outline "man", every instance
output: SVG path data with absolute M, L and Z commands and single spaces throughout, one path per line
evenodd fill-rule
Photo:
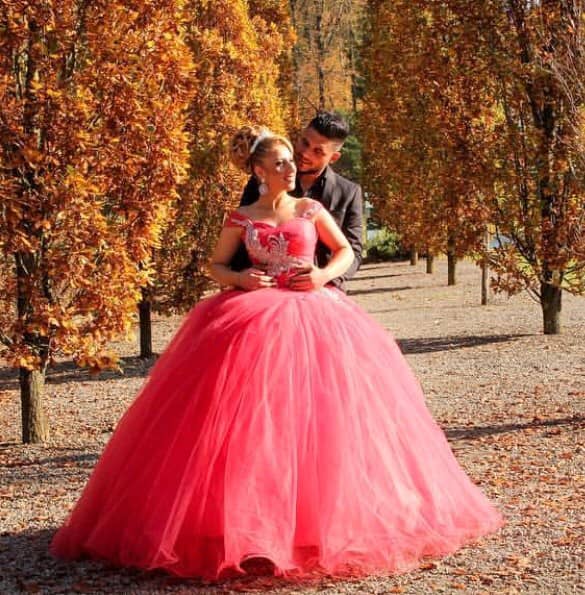
M 302 131 L 295 145 L 295 161 L 297 166 L 296 187 L 291 194 L 297 197 L 309 197 L 320 202 L 330 213 L 348 240 L 354 253 L 354 260 L 352 266 L 342 277 L 335 279 L 330 283 L 345 291 L 345 281 L 353 276 L 360 266 L 362 258 L 362 191 L 360 186 L 334 172 L 330 166 L 340 158 L 342 146 L 349 133 L 349 125 L 339 114 L 322 111 Z M 319 287 L 314 270 L 307 270 L 300 273 L 291 279 L 290 287 Z M 252 176 L 244 190 L 240 205 L 250 205 L 258 199 L 258 181 Z M 231 269 L 242 270 L 251 266 L 244 248 L 241 248 L 232 260 Z M 319 267 L 323 267 L 330 261 L 331 253 L 327 247 L 319 241 L 316 251 L 316 259 Z

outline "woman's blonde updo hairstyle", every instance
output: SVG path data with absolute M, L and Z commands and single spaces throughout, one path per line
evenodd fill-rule
M 243 126 L 233 137 L 230 144 L 230 158 L 233 164 L 240 169 L 248 173 L 253 173 L 253 166 L 258 163 L 277 145 L 285 145 L 293 154 L 293 148 L 291 143 L 286 137 L 273 133 L 266 128 L 257 126 Z

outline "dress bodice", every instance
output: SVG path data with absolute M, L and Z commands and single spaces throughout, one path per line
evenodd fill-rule
M 260 221 L 255 221 L 236 211 L 232 212 L 224 225 L 242 228 L 242 239 L 252 263 L 261 267 L 270 275 L 276 278 L 278 286 L 285 286 L 288 278 L 301 266 L 314 263 L 314 256 L 318 235 L 313 219 L 322 205 L 316 201 L 310 201 L 304 211 L 298 216 L 277 225 Z

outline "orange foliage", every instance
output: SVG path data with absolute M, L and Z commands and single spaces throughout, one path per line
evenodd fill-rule
M 489 116 L 492 107 L 484 74 L 484 66 L 468 49 L 474 42 L 472 35 L 445 7 L 445 3 L 429 3 L 422 0 L 371 1 L 368 13 L 368 38 L 363 51 L 363 65 L 366 83 L 360 127 L 364 148 L 364 185 L 372 194 L 377 214 L 384 224 L 400 232 L 404 244 L 428 249 L 433 253 L 446 250 L 449 237 L 454 241 L 454 254 L 463 255 L 478 249 L 489 212 L 482 197 L 491 190 L 492 183 L 484 159 L 493 131 Z
M 583 39 L 584 7 L 571 0 L 552 0 L 530 3 L 513 0 L 472 3 L 456 0 L 438 2 L 370 0 L 370 45 L 364 49 L 365 70 L 369 85 L 362 120 L 366 146 L 365 171 L 378 200 L 381 217 L 415 242 L 441 242 L 440 227 L 456 225 L 460 253 L 472 247 L 475 231 L 488 221 L 505 239 L 503 245 L 489 253 L 490 264 L 496 272 L 495 287 L 512 293 L 525 288 L 541 302 L 545 333 L 560 332 L 561 290 L 585 293 L 585 127 L 585 43 Z
M 478 37 L 478 49 L 489 59 L 491 78 L 501 81 L 497 95 L 497 110 L 494 115 L 496 129 L 493 165 L 497 183 L 493 211 L 493 220 L 499 233 L 511 240 L 492 255 L 492 266 L 497 270 L 496 288 L 511 292 L 526 288 L 542 303 L 547 333 L 546 311 L 552 294 L 560 312 L 560 288 L 575 293 L 585 293 L 585 148 L 583 141 L 585 102 L 585 43 L 583 39 L 585 12 L 581 4 L 566 0 L 547 1 L 530 6 L 513 0 L 504 3 L 488 2 L 477 25 L 461 10 L 462 17 L 468 20 L 468 26 L 482 27 L 482 37 Z
M 205 276 L 207 263 L 226 211 L 238 203 L 247 177 L 228 164 L 227 144 L 231 136 L 241 125 L 250 123 L 266 125 L 279 132 L 285 132 L 285 122 L 290 105 L 283 99 L 279 86 L 282 62 L 290 50 L 292 36 L 286 11 L 269 0 L 259 0 L 249 3 L 244 0 L 224 0 L 213 2 L 193 0 L 188 3 L 191 16 L 188 28 L 188 41 L 197 65 L 195 76 L 196 93 L 189 108 L 190 154 L 191 171 L 189 179 L 181 188 L 174 215 L 167 228 L 161 247 L 155 254 L 156 276 L 153 307 L 165 313 L 187 311 L 209 285 L 209 279 Z
M 185 110 L 189 101 L 193 62 L 183 39 L 182 3 L 178 0 L 86 2 L 75 0 L 15 1 L 3 6 L 3 25 L 0 29 L 0 280 L 1 287 L 0 334 L 3 355 L 12 365 L 41 370 L 55 354 L 71 354 L 81 363 L 97 368 L 115 363 L 111 356 L 102 352 L 106 342 L 131 328 L 140 286 L 148 278 L 148 269 L 137 264 L 148 259 L 152 246 L 157 243 L 178 183 L 185 179 L 188 162 Z
M 360 21 L 365 0 L 290 0 L 290 4 L 294 25 L 297 32 L 297 42 L 294 53 L 295 69 L 293 85 L 295 89 L 295 104 L 300 122 L 306 122 L 313 117 L 317 108 L 333 109 L 348 112 L 354 108 L 355 81 L 356 73 L 354 58 L 359 38 Z

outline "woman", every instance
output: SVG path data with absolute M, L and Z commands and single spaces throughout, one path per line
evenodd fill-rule
M 233 288 L 203 301 L 193 308 L 153 369 L 148 381 L 120 422 L 95 469 L 77 505 L 52 542 L 53 554 L 67 559 L 86 555 L 144 569 L 161 568 L 178 575 L 213 578 L 254 569 L 255 564 L 266 562 L 273 573 L 301 575 L 314 569 L 333 573 L 400 572 L 416 566 L 422 557 L 443 555 L 501 526 L 501 516 L 459 467 L 444 436 L 430 416 L 419 385 L 393 339 L 349 298 L 325 284 L 348 269 L 353 257 L 348 242 L 318 202 L 290 197 L 295 174 L 291 143 L 284 138 L 247 127 L 233 139 L 235 160 L 259 178 L 262 193 L 257 203 L 231 213 L 219 237 L 211 268 L 215 280 Z M 255 267 L 239 273 L 229 270 L 228 263 L 243 240 Z M 329 247 L 334 255 L 325 269 L 315 269 L 312 258 L 318 238 Z

